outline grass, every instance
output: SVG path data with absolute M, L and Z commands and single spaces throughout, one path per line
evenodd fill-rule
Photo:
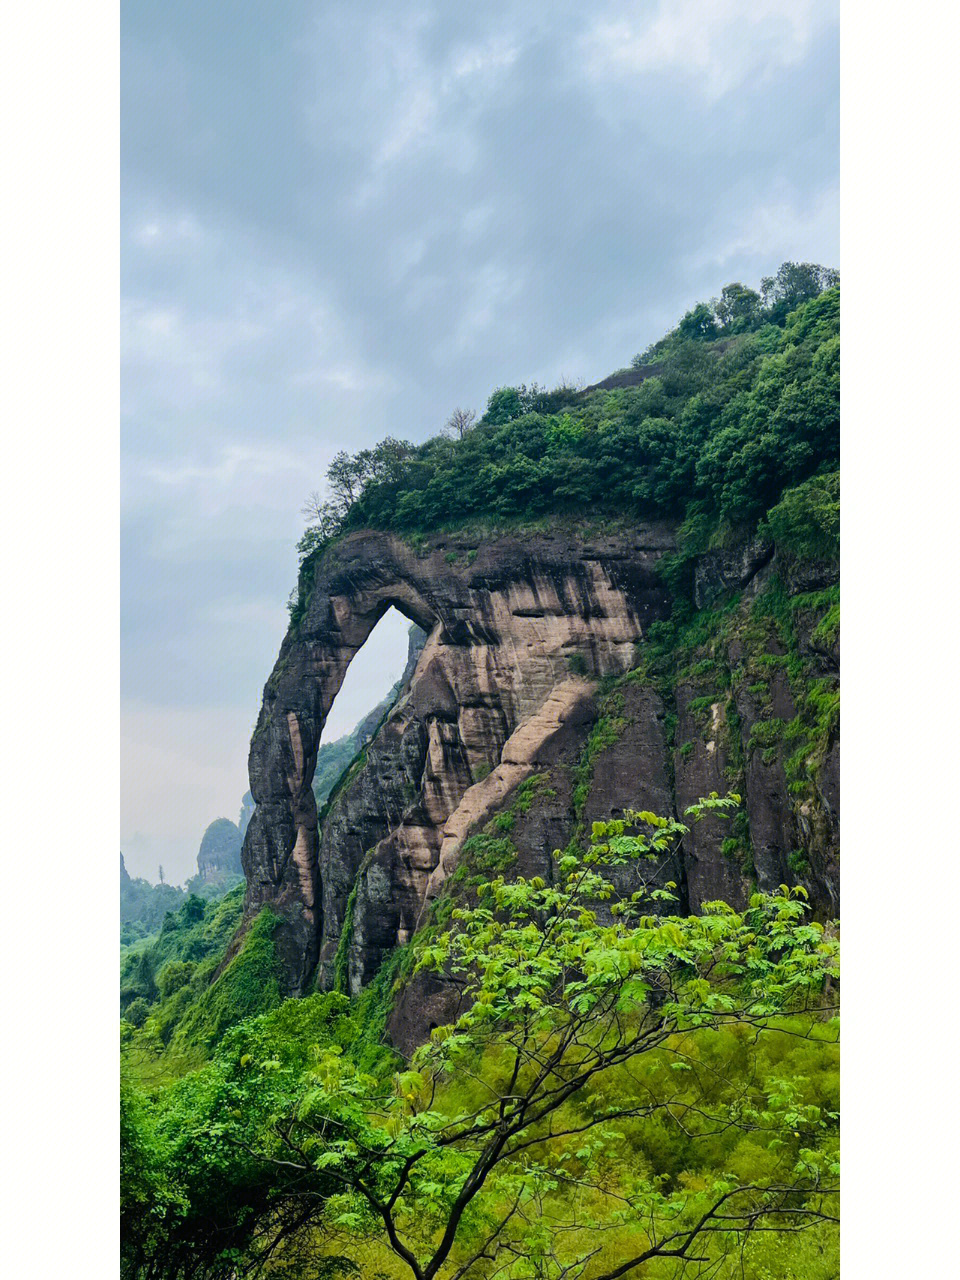
M 840 607 L 838 603 L 830 606 L 810 636 L 813 643 L 825 647 L 833 647 L 839 638 L 840 620 Z

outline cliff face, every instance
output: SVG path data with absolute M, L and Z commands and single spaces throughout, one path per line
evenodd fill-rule
M 365 978 L 387 940 L 403 939 L 416 927 L 429 879 L 439 864 L 445 831 L 461 829 L 467 814 L 458 812 L 468 793 L 469 810 L 517 783 L 563 719 L 575 711 L 570 662 L 599 677 L 628 671 L 642 627 L 669 609 L 669 598 L 653 571 L 658 558 L 673 545 L 669 528 L 649 526 L 618 537 L 536 536 L 481 543 L 443 538 L 418 551 L 392 534 L 357 532 L 331 547 L 318 566 L 308 608 L 298 627 L 287 635 L 269 682 L 250 750 L 250 787 L 257 806 L 243 844 L 249 911 L 269 901 L 286 922 L 278 940 L 292 989 L 301 991 L 321 954 L 326 982 L 343 912 L 342 886 L 352 886 L 362 858 L 367 860 L 352 908 L 355 928 L 368 942 L 353 949 L 351 973 Z M 367 774 L 378 779 L 329 814 L 322 851 L 311 783 L 321 729 L 351 660 L 391 604 L 426 631 L 429 637 L 408 688 L 368 752 Z M 478 796 L 474 779 L 486 770 L 497 776 L 483 780 Z
M 699 633 L 677 642 L 685 657 L 648 659 L 650 625 L 669 616 L 673 601 L 655 571 L 661 555 L 675 548 L 672 528 L 645 525 L 619 533 L 560 532 L 474 541 L 465 535 L 436 537 L 417 549 L 391 534 L 362 531 L 331 545 L 317 566 L 307 608 L 285 639 L 266 691 L 250 754 L 250 783 L 256 806 L 243 846 L 247 917 L 268 902 L 283 920 L 276 938 L 290 992 L 338 985 L 355 993 L 374 976 L 385 955 L 410 938 L 445 892 L 464 853 L 495 831 L 523 874 L 545 874 L 552 851 L 624 806 L 679 813 L 702 794 L 741 790 L 745 815 L 731 830 L 693 827 L 676 865 L 663 873 L 677 882 L 684 910 L 716 896 L 741 904 L 753 889 L 802 881 L 823 913 L 836 910 L 837 750 L 830 710 L 838 663 L 835 638 L 822 627 L 824 575 L 802 584 L 809 596 L 786 599 L 769 545 L 707 560 L 696 568 L 698 604 L 729 600 L 725 612 L 702 612 Z M 350 662 L 380 618 L 393 605 L 428 634 L 395 706 L 318 813 L 311 784 L 322 726 Z M 435 984 L 409 989 L 397 1002 L 391 1026 L 397 1044 L 407 1047 L 445 1015 L 449 994 Z

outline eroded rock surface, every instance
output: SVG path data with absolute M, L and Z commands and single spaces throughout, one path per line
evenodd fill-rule
M 392 534 L 363 531 L 332 545 L 317 567 L 306 613 L 288 634 L 268 684 L 250 752 L 250 783 L 256 807 L 243 843 L 248 912 L 268 902 L 284 921 L 277 940 L 291 991 L 303 991 L 318 963 L 321 984 L 333 983 L 340 933 L 354 887 L 348 969 L 351 990 L 370 978 L 384 951 L 406 939 L 415 928 L 449 828 L 445 859 L 453 856 L 450 838 L 470 824 L 456 812 L 481 775 L 503 770 L 489 787 L 507 784 L 509 771 L 531 766 L 544 741 L 559 730 L 572 674 L 594 678 L 626 672 L 645 626 L 670 610 L 669 596 L 655 573 L 656 562 L 674 544 L 670 527 L 650 524 L 621 535 L 545 534 L 476 543 L 464 538 L 441 538 L 419 551 Z M 429 637 L 405 692 L 367 752 L 363 785 L 344 788 L 330 807 L 321 841 L 311 782 L 322 727 L 350 662 L 383 614 L 393 605 L 423 629 Z M 516 757 L 501 758 L 510 738 Z
M 595 538 L 573 532 L 472 542 L 466 536 L 436 538 L 419 551 L 393 535 L 366 531 L 344 538 L 320 560 L 302 621 L 288 633 L 267 687 L 250 754 L 251 789 L 257 805 L 243 846 L 248 918 L 265 903 L 282 917 L 277 939 L 290 993 L 335 986 L 356 993 L 375 976 L 385 957 L 426 923 L 475 835 L 508 832 L 517 874 L 551 876 L 551 851 L 586 837 L 592 822 L 634 807 L 679 816 L 704 794 L 740 790 L 745 804 L 734 822 L 693 824 L 676 856 L 643 871 L 646 879 L 673 885 L 682 912 L 719 898 L 741 907 L 753 891 L 802 882 L 821 917 L 838 910 L 839 794 L 837 729 L 809 738 L 810 768 L 797 765 L 798 723 L 812 714 L 803 701 L 810 688 L 826 699 L 838 681 L 839 655 L 835 633 L 818 625 L 826 606 L 793 609 L 787 602 L 789 653 L 761 596 L 787 572 L 763 545 L 717 555 L 697 568 L 704 601 L 733 600 L 709 645 L 690 652 L 667 679 L 632 671 L 650 624 L 667 616 L 673 604 L 654 568 L 674 543 L 669 527 L 649 526 Z M 311 781 L 322 726 L 353 656 L 389 607 L 396 606 L 428 634 L 391 710 L 327 799 L 319 822 Z M 455 1013 L 457 992 L 439 979 L 421 977 L 397 994 L 389 1032 L 403 1052 Z M 834 579 L 809 572 L 802 589 L 820 591 Z

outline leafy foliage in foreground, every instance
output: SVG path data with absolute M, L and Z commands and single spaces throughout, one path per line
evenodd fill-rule
M 595 825 L 587 853 L 557 852 L 552 881 L 495 878 L 477 883 L 475 905 L 459 907 L 420 947 L 415 964 L 460 984 L 464 999 L 457 1022 L 436 1032 L 410 1064 L 370 1063 L 359 1021 L 345 997 L 330 994 L 287 1003 L 228 1032 L 210 1064 L 150 1098 L 128 1088 L 124 1103 L 124 1271 L 136 1277 L 355 1274 L 426 1278 L 676 1276 L 685 1272 L 757 1279 L 785 1274 L 771 1258 L 793 1256 L 805 1278 L 831 1274 L 836 1170 L 836 937 L 808 921 L 797 891 L 755 897 L 742 914 L 716 902 L 695 918 L 669 916 L 670 889 L 646 889 L 643 869 L 670 855 L 685 828 L 646 812 L 621 819 Z M 713 796 L 690 811 L 695 820 L 725 815 L 736 801 Z M 635 868 L 635 888 L 615 890 L 626 869 Z

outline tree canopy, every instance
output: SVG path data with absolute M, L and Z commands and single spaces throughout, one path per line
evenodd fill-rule
M 389 528 L 409 535 L 471 522 L 532 521 L 552 515 L 645 519 L 669 517 L 682 524 L 688 544 L 752 531 L 787 490 L 837 470 L 839 454 L 839 290 L 835 273 L 807 264 L 786 264 L 763 285 L 763 297 L 739 284 L 728 285 L 717 302 L 696 307 L 667 338 L 644 355 L 655 361 L 639 384 L 582 392 L 568 385 L 551 392 L 535 386 L 500 387 L 490 397 L 484 416 L 456 439 L 442 433 L 419 445 L 388 438 L 373 450 L 338 455 L 328 474 L 329 498 L 315 498 L 308 528 L 299 545 L 305 568 L 294 612 L 310 582 L 312 560 L 332 538 L 357 527 Z
M 742 913 L 713 902 L 697 918 L 671 915 L 672 889 L 650 887 L 687 829 L 675 820 L 627 810 L 623 818 L 594 824 L 588 849 L 555 851 L 552 879 L 484 879 L 413 946 L 413 968 L 440 973 L 462 988 L 461 1013 L 406 1062 L 374 1054 L 360 1009 L 336 994 L 291 1001 L 228 1032 L 210 1064 L 150 1099 L 127 1086 L 123 1098 L 125 1274 L 134 1277 L 372 1274 L 430 1279 L 581 1277 L 602 1280 L 624 1275 L 761 1275 L 767 1237 L 802 1257 L 807 1232 L 823 1254 L 836 1218 L 836 934 L 806 917 L 801 890 L 755 895 Z M 722 820 L 739 798 L 713 795 L 688 811 L 692 820 Z

